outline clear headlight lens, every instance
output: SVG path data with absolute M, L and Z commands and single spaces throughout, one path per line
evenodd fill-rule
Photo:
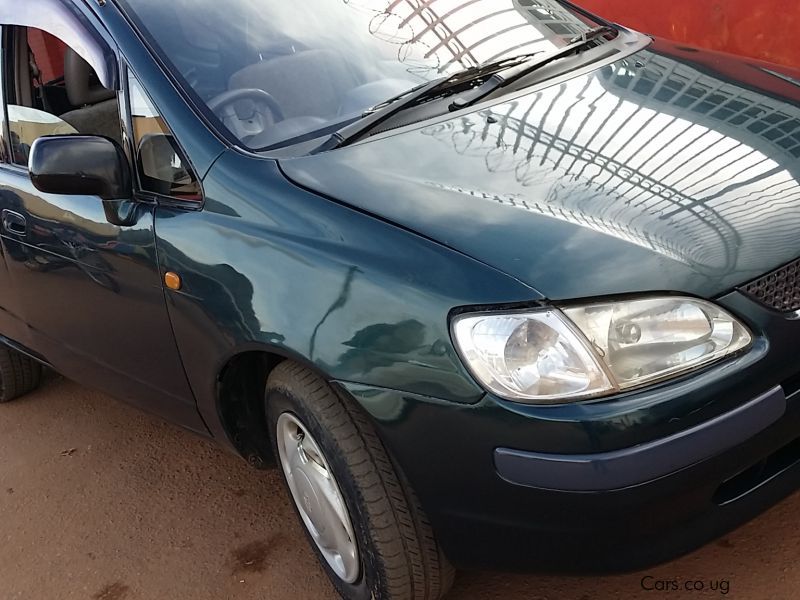
M 715 305 L 701 300 L 679 297 L 658 298 L 595 304 L 569 308 L 515 313 L 503 312 L 459 315 L 453 322 L 454 340 L 465 362 L 475 377 L 489 390 L 504 398 L 535 403 L 561 403 L 605 395 L 672 377 L 725 357 L 748 346 L 752 338 L 744 325 Z
M 591 396 L 613 389 L 609 378 L 579 333 L 555 310 L 522 314 L 498 314 L 464 315 L 455 319 L 453 326 L 454 337 L 463 357 L 475 376 L 490 390 L 503 397 L 514 399 L 535 399 L 541 401 L 557 401 L 562 399 Z
M 695 299 L 676 297 L 601 304 L 565 309 L 564 313 L 576 324 L 602 358 L 620 389 L 626 389 L 666 378 L 711 362 L 747 347 L 752 339 L 746 328 L 732 316 L 711 303 Z

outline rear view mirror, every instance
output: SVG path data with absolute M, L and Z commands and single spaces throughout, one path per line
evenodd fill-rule
M 95 136 L 69 135 L 65 136 L 46 136 L 38 138 L 31 147 L 29 161 L 30 178 L 36 189 L 45 193 L 68 195 L 93 195 L 105 200 L 119 200 L 130 199 L 132 195 L 132 181 L 128 160 L 121 147 L 115 142 L 106 138 Z

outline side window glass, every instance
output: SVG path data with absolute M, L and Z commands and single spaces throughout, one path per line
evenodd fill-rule
M 104 87 L 89 64 L 60 39 L 43 30 L 17 27 L 13 31 L 4 66 L 11 155 L 10 162 L 27 167 L 30 147 L 37 138 L 47 135 L 103 135 L 121 144 L 122 137 L 120 115 L 116 91 Z
M 182 151 L 157 110 L 150 100 L 137 78 L 128 70 L 128 84 L 134 141 L 136 149 L 138 170 L 141 190 L 186 201 L 202 201 L 200 184 Z

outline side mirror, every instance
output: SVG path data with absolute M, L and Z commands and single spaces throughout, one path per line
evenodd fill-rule
M 93 195 L 105 200 L 126 200 L 132 197 L 132 178 L 127 158 L 121 147 L 115 142 L 104 137 L 75 135 L 47 136 L 37 138 L 31 147 L 29 159 L 29 169 L 31 181 L 36 189 L 45 193 L 68 195 Z

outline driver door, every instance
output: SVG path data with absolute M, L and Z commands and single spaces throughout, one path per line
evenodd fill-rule
M 3 104 L 8 120 L 5 160 L 0 166 L 0 236 L 8 265 L 8 277 L 18 299 L 27 328 L 25 344 L 66 376 L 163 415 L 191 429 L 205 431 L 179 357 L 166 307 L 161 274 L 157 265 L 154 229 L 155 202 L 132 197 L 129 201 L 105 202 L 96 196 L 48 194 L 37 191 L 30 180 L 26 158 L 34 141 L 44 133 L 99 135 L 122 141 L 122 131 L 131 129 L 120 117 L 124 93 L 106 87 L 94 68 L 87 74 L 88 62 L 73 72 L 69 64 L 52 66 L 52 58 L 77 54 L 63 35 L 65 23 L 49 23 L 60 16 L 43 11 L 30 14 L 38 21 L 26 27 L 4 25 L 2 64 L 6 83 Z M 66 87 L 67 104 L 58 109 L 42 100 L 40 86 Z M 32 73 L 47 61 L 53 80 L 36 79 Z M 96 55 L 106 59 L 113 55 L 112 48 L 98 47 L 78 58 Z M 77 105 L 71 86 L 90 86 L 79 91 L 81 105 Z M 94 36 L 89 31 L 75 35 L 83 41 Z M 19 57 L 29 46 L 32 56 Z M 104 63 L 117 65 L 115 58 Z M 56 50 L 45 57 L 48 48 Z

